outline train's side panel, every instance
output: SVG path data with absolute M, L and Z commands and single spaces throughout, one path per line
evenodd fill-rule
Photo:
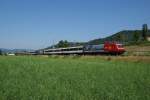
M 101 45 L 89 45 L 85 46 L 83 51 L 85 55 L 86 53 L 89 54 L 98 54 L 106 52 L 104 50 L 104 44 L 99 44 Z
M 60 48 L 52 49 L 44 50 L 44 54 L 52 55 L 54 54 L 58 55 L 56 54 L 63 54 L 61 55 L 66 54 L 82 54 L 83 52 L 83 46 L 77 46 L 79 47 L 74 47 Z

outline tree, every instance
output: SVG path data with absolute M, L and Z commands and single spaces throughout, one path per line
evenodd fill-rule
M 56 46 L 57 47 L 63 47 L 63 40 L 61 40 L 61 42 L 60 40 Z
M 66 39 L 64 42 L 64 47 L 69 47 L 69 43 Z
M 147 24 L 143 24 L 142 33 L 143 39 L 146 40 L 146 35 L 148 31 L 148 27 Z
M 138 42 L 137 41 L 140 39 L 140 35 L 136 30 L 133 35 L 134 41 Z
M 69 47 L 69 43 L 66 39 L 65 41 L 61 40 L 62 41 L 58 41 L 60 42 L 55 46 L 59 48 L 62 47 Z

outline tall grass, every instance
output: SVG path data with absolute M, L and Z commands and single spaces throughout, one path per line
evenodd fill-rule
M 93 59 L 76 57 L 53 57 L 55 58 L 47 57 L 32 57 L 28 56 L 26 57 L 0 57 L 0 100 L 150 100 L 150 63 L 134 62 L 126 62 L 114 60 L 104 60 L 97 57 L 93 57 Z

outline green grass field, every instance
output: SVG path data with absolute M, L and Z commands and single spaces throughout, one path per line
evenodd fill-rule
M 127 62 L 112 60 L 107 60 L 101 59 L 97 57 L 92 58 L 66 57 L 39 57 L 21 56 L 15 57 L 0 56 L 0 100 L 150 100 L 150 62 L 135 62 L 125 61 Z

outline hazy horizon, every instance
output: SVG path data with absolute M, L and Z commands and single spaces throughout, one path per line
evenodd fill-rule
M 0 43 L 0 48 L 13 49 L 37 49 L 44 48 L 56 43 L 61 40 L 67 40 L 73 42 L 85 42 L 93 39 L 106 37 L 115 33 L 123 30 L 127 30 L 132 29 L 130 30 L 138 29 L 138 30 L 142 28 L 142 24 L 148 24 L 150 27 L 150 13 L 148 13 L 150 9 L 150 1 L 148 0 L 136 1 L 138 0 L 127 0 L 123 1 L 119 0 L 65 0 L 54 0 L 56 1 L 48 0 L 1 0 L 0 3 Z

